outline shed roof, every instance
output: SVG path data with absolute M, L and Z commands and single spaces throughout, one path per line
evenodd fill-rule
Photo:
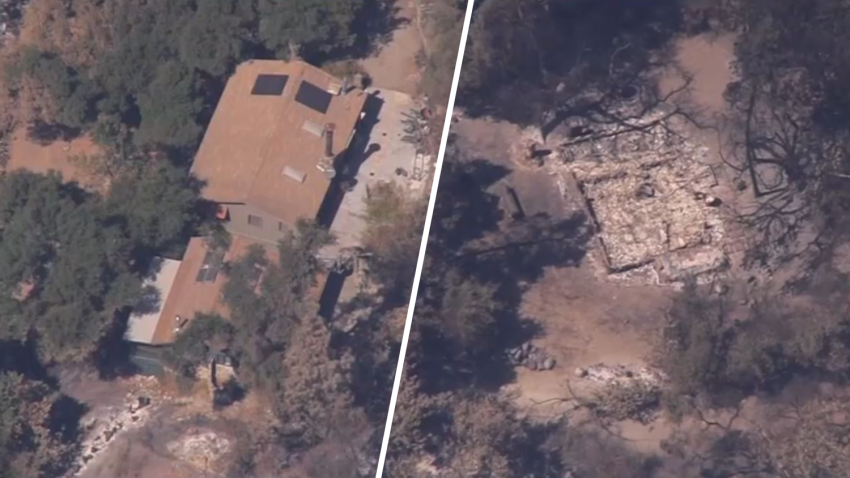
M 333 153 L 337 155 L 347 148 L 368 95 L 358 87 L 335 95 L 342 86 L 342 82 L 326 72 L 302 61 L 252 60 L 239 65 L 225 88 L 194 161 L 192 172 L 206 184 L 202 194 L 205 198 L 222 203 L 246 203 L 264 209 L 286 223 L 293 224 L 301 217 L 316 217 L 331 181 L 317 167 L 324 151 L 324 137 L 315 134 L 316 125 L 334 124 Z M 305 175 L 302 181 L 293 179 L 293 171 Z
M 222 289 L 227 280 L 226 274 L 222 271 L 214 275 L 202 274 L 209 250 L 209 247 L 203 237 L 193 237 L 190 241 L 176 275 L 170 293 L 164 301 L 161 318 L 158 322 L 152 344 L 164 344 L 173 342 L 176 334 L 176 317 L 190 321 L 199 313 L 217 313 L 226 317 L 230 314 L 222 298 Z M 220 260 L 226 262 L 236 260 L 244 255 L 252 244 L 259 244 L 265 247 L 268 260 L 277 261 L 277 249 L 242 236 L 232 236 L 231 246 Z
M 170 294 L 176 276 L 181 264 L 180 261 L 169 259 L 159 259 L 159 270 L 155 276 L 145 281 L 145 286 L 151 286 L 156 295 L 149 303 L 132 314 L 128 320 L 128 327 L 124 337 L 131 342 L 152 344 L 157 326 L 160 320 L 165 303 Z

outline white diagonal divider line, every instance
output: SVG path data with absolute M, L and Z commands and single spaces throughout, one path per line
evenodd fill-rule
M 422 271 L 434 208 L 451 122 L 455 100 L 473 8 L 474 0 L 467 0 L 467 4 L 452 83 L 437 160 L 425 222 L 410 299 L 394 381 L 377 468 L 376 478 L 382 477 L 391 431 L 393 418 L 403 372 L 404 363 Z

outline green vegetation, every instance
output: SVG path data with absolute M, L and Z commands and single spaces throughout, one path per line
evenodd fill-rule
M 460 476 L 563 476 L 552 473 L 565 470 L 549 450 L 539 447 L 535 437 L 543 433 L 535 425 L 517 417 L 517 412 L 510 401 L 485 391 L 511 373 L 512 367 L 505 361 L 505 350 L 528 339 L 518 308 L 517 275 L 534 277 L 549 263 L 569 263 L 579 256 L 583 228 L 581 218 L 561 222 L 540 218 L 499 228 L 501 216 L 497 197 L 487 189 L 502 171 L 496 166 L 467 157 L 451 142 L 447 149 L 420 287 L 394 423 L 386 473 L 392 477 L 424 476 L 417 464 L 430 459 L 440 470 Z
M 31 41 L 9 56 L 6 87 L 19 102 L 21 119 L 37 127 L 36 135 L 58 128 L 68 135 L 81 131 L 114 131 L 121 125 L 139 148 L 172 150 L 187 155 L 196 147 L 225 80 L 237 63 L 249 58 L 302 56 L 309 60 L 331 57 L 351 47 L 359 36 L 353 25 L 364 5 L 362 1 L 317 0 L 244 2 L 235 0 L 156 0 L 148 2 L 133 0 L 103 8 L 91 0 L 60 2 L 53 0 L 35 0 L 29 7 L 23 25 L 32 31 Z M 115 134 L 97 134 L 96 139 L 109 146 L 114 146 Z
M 150 258 L 181 246 L 197 226 L 197 193 L 186 186 L 182 173 L 170 166 L 162 166 L 135 178 L 123 177 L 104 199 L 82 190 L 74 183 L 63 183 L 58 175 L 40 175 L 24 172 L 8 173 L 0 179 L 0 340 L 13 354 L 16 347 L 34 347 L 39 362 L 47 365 L 89 359 L 105 347 L 127 311 L 139 298 L 143 276 Z M 56 437 L 59 425 L 46 423 L 48 414 L 68 414 L 62 410 L 51 411 L 58 397 L 53 385 L 6 371 L 8 366 L 0 359 L 0 408 L 3 412 L 0 440 L 10 440 L 18 445 L 0 444 L 5 455 L 0 460 L 8 460 L 17 476 L 58 476 L 70 463 L 75 441 L 75 424 L 64 424 L 66 437 Z M 28 370 L 37 367 L 38 363 L 29 363 Z M 9 390 L 19 389 L 16 395 L 9 395 Z
M 22 341 L 36 333 L 40 354 L 48 361 L 81 358 L 92 352 L 98 340 L 110 326 L 116 312 L 132 302 L 140 287 L 140 280 L 130 267 L 132 248 L 123 230 L 118 225 L 109 225 L 100 212 L 98 199 L 89 197 L 73 186 L 63 184 L 58 176 L 40 176 L 28 173 L 16 173 L 5 176 L 0 182 L 0 275 L 0 306 L 3 310 L 2 338 Z
M 258 33 L 266 48 L 284 57 L 300 52 L 308 54 L 322 52 L 326 53 L 339 48 L 344 48 L 352 46 L 356 38 L 353 24 L 359 11 L 363 8 L 364 0 L 260 0 L 258 4 L 258 13 L 260 18 Z
M 426 205 L 423 201 L 413 200 L 407 197 L 407 193 L 394 183 L 382 183 L 371 189 L 366 202 L 365 219 L 367 223 L 367 229 L 360 241 L 367 252 L 373 254 L 370 264 L 370 271 L 374 280 L 383 286 L 382 295 L 392 300 L 397 300 L 401 303 L 407 303 L 414 275 L 416 263 L 414 258 L 418 256 L 424 222 Z
M 27 46 L 20 53 L 19 59 L 6 70 L 11 89 L 27 97 L 31 100 L 29 116 L 31 122 L 61 125 L 71 129 L 80 128 L 91 121 L 96 92 L 94 85 L 65 64 L 61 59 L 52 54 L 40 51 L 34 47 Z
M 423 65 L 423 76 L 420 87 L 423 93 L 428 96 L 432 105 L 436 108 L 443 108 L 447 105 L 457 59 L 457 54 L 463 23 L 466 3 L 452 0 L 441 0 L 430 3 L 431 13 L 430 22 L 426 23 L 424 32 L 428 39 L 429 49 L 422 59 Z
M 671 40 L 696 34 L 735 35 L 735 79 L 724 92 L 730 112 L 723 125 L 731 145 L 726 167 L 743 175 L 756 162 L 781 168 L 789 185 L 760 198 L 761 208 L 740 214 L 739 221 L 761 240 L 747 251 L 752 276 L 741 276 L 747 298 L 705 287 L 689 287 L 675 295 L 653 357 L 668 378 L 658 387 L 638 383 L 597 393 L 586 403 L 567 396 L 562 401 L 588 412 L 601 424 L 598 436 L 563 418 L 540 428 L 494 390 L 511 381 L 513 369 L 502 360 L 506 352 L 526 340 L 535 326 L 524 321 L 517 301 L 547 264 L 568 265 L 570 256 L 535 255 L 529 236 L 567 231 L 552 224 L 506 224 L 489 189 L 504 173 L 498 166 L 465 158 L 456 150 L 447 152 L 393 431 L 387 472 L 394 477 L 427 476 L 423 462 L 450 476 L 623 477 L 673 476 L 787 478 L 846 476 L 850 453 L 846 438 L 848 403 L 846 381 L 850 368 L 850 336 L 847 318 L 847 178 L 850 173 L 848 157 L 848 57 L 846 47 L 850 14 L 843 3 L 831 0 L 679 1 L 486 0 L 476 6 L 458 97 L 466 113 L 539 128 L 544 133 L 567 118 L 592 121 L 594 115 L 616 117 L 604 103 L 630 84 L 657 96 L 657 67 L 671 65 L 676 48 Z M 626 449 L 610 423 L 625 419 L 654 419 L 658 415 L 677 431 L 662 443 L 663 453 L 653 456 Z M 796 274 L 781 290 L 769 273 L 781 267 Z M 510 253 L 512 246 L 525 252 L 525 258 Z
M 0 355 L 0 475 L 49 477 L 64 474 L 74 455 L 77 423 L 46 423 L 44 416 L 65 402 L 42 367 L 94 359 L 106 376 L 120 341 L 126 315 L 143 294 L 142 284 L 157 256 L 180 258 L 189 236 L 207 234 L 212 247 L 224 249 L 230 240 L 218 225 L 203 223 L 205 205 L 197 198 L 201 185 L 186 175 L 186 167 L 201 138 L 226 81 L 237 64 L 250 58 L 302 58 L 313 63 L 334 62 L 344 64 L 386 33 L 369 30 L 387 27 L 392 9 L 380 2 L 339 0 L 130 0 L 112 3 L 99 0 L 31 0 L 24 11 L 20 39 L 4 44 L 0 57 L 4 72 L 0 79 L 1 135 L 23 127 L 33 140 L 44 144 L 89 133 L 105 152 L 75 159 L 78 165 L 102 180 L 101 196 L 57 177 L 14 172 L 0 178 L 0 343 L 36 352 L 32 371 Z M 247 476 L 257 462 L 278 471 L 291 454 L 317 449 L 310 476 L 321 476 L 326 463 L 346 472 L 363 465 L 362 457 L 350 458 L 350 449 L 373 447 L 367 440 L 386 414 L 393 340 L 383 317 L 396 307 L 375 297 L 360 298 L 380 305 L 368 326 L 362 326 L 350 343 L 340 344 L 329 326 L 316 317 L 317 280 L 322 270 L 316 251 L 333 241 L 326 230 L 305 221 L 278 247 L 279 261 L 270 261 L 259 247 L 225 268 L 229 280 L 223 292 L 232 320 L 213 315 L 198 317 L 177 339 L 165 359 L 186 384 L 217 350 L 233 356 L 242 383 L 268 398 L 274 413 L 287 427 L 272 427 L 238 445 L 247 451 L 234 469 Z M 405 237 L 401 244 L 373 244 L 384 260 L 377 266 L 382 284 L 400 298 L 408 292 L 421 225 L 421 205 L 404 205 L 403 209 L 375 219 L 374 229 Z M 400 199 L 387 192 L 386 202 Z
M 236 333 L 234 337 L 233 350 L 240 362 L 240 374 L 248 385 L 261 387 L 267 390 L 283 389 L 280 382 L 286 378 L 281 372 L 282 358 L 286 349 L 291 343 L 293 332 L 301 320 L 316 312 L 316 302 L 309 297 L 311 290 L 316 284 L 317 274 L 321 269 L 316 256 L 319 249 L 333 241 L 332 236 L 324 229 L 312 222 L 301 221 L 293 232 L 278 245 L 279 262 L 269 263 L 261 247 L 253 247 L 246 256 L 230 265 L 228 273 L 229 280 L 224 289 L 224 298 L 231 310 Z
M 850 339 L 847 320 L 842 316 L 818 307 L 796 308 L 782 300 L 755 304 L 747 321 L 733 321 L 728 318 L 730 306 L 720 298 L 707 296 L 704 291 L 690 289 L 678 297 L 669 314 L 670 323 L 665 330 L 666 349 L 663 354 L 662 365 L 678 393 L 694 395 L 701 393 L 718 393 L 732 388 L 741 391 L 766 390 L 785 383 L 792 373 L 808 373 L 820 375 L 842 375 L 850 370 Z
M 376 396 L 376 390 L 389 390 L 389 376 L 374 377 L 372 383 L 361 383 L 376 372 L 373 367 L 390 367 L 389 344 L 382 327 L 388 319 L 378 314 L 377 328 L 346 339 L 358 341 L 356 346 L 348 347 L 340 342 L 334 327 L 318 316 L 319 276 L 325 272 L 317 257 L 318 251 L 334 240 L 327 230 L 312 221 L 303 220 L 277 247 L 277 260 L 270 260 L 269 251 L 259 246 L 251 247 L 244 256 L 226 265 L 227 281 L 224 286 L 223 297 L 230 311 L 230 321 L 215 315 L 198 315 L 177 338 L 167 358 L 170 367 L 185 377 L 194 378 L 197 367 L 205 364 L 211 355 L 221 351 L 233 358 L 240 384 L 267 399 L 277 420 L 243 438 L 240 446 L 245 449 L 232 470 L 233 476 L 250 476 L 261 469 L 271 474 L 281 471 L 280 457 L 295 453 L 309 453 L 303 464 L 310 476 L 320 477 L 361 466 L 364 454 L 375 454 L 369 437 L 383 424 L 388 396 Z
M 461 82 L 458 87 L 458 99 L 470 114 L 491 114 L 522 125 L 541 124 L 550 120 L 553 106 L 562 104 L 571 96 L 596 88 L 604 91 L 632 83 L 653 64 L 665 58 L 664 46 L 679 26 L 682 9 L 679 1 L 632 2 L 619 0 L 587 1 L 488 0 L 479 5 L 471 23 Z
M 63 434 L 53 421 L 58 420 L 54 415 L 57 404 L 61 398 L 50 386 L 37 380 L 30 379 L 13 372 L 1 372 L 0 377 L 0 478 L 14 478 L 24 476 L 60 476 L 73 461 L 75 449 L 74 434 Z
M 225 319 L 218 315 L 204 314 L 198 314 L 186 329 L 179 334 L 166 355 L 166 361 L 171 368 L 181 374 L 188 377 L 194 377 L 197 367 L 208 364 L 211 356 L 219 352 L 225 351 L 229 346 L 235 333 L 233 325 Z

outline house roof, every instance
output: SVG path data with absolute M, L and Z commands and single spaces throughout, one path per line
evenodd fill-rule
M 328 95 L 328 91 L 340 91 L 342 82 L 324 71 L 301 61 L 252 60 L 239 65 L 225 88 L 194 161 L 192 172 L 206 184 L 202 194 L 207 199 L 222 203 L 249 203 L 264 210 L 286 223 L 293 224 L 301 217 L 315 218 L 329 188 L 330 180 L 317 167 L 324 152 L 325 139 L 322 135 L 325 125 L 334 124 L 333 153 L 338 155 L 347 147 L 368 95 L 358 87 L 343 93 Z
M 195 237 L 191 239 L 181 262 L 173 261 L 180 265 L 174 275 L 170 289 L 162 295 L 162 306 L 155 323 L 155 329 L 150 340 L 144 342 L 156 345 L 172 343 L 176 337 L 176 316 L 191 322 L 198 313 L 217 313 L 229 319 L 230 311 L 223 299 L 222 292 L 228 276 L 221 270 L 210 280 L 198 280 L 211 277 L 200 272 L 210 270 L 203 265 L 210 263 L 208 254 L 210 250 L 203 237 Z M 264 248 L 267 260 L 271 263 L 279 263 L 278 248 L 266 242 L 253 240 L 244 236 L 233 235 L 230 247 L 220 259 L 222 263 L 235 261 L 246 255 L 252 245 L 258 245 Z M 316 278 L 316 284 L 307 293 L 307 297 L 314 303 L 318 303 L 327 279 L 327 274 L 320 272 Z
M 125 338 L 132 342 L 149 344 L 153 342 L 155 332 L 159 323 L 166 300 L 169 296 L 176 276 L 181 264 L 180 261 L 168 259 L 158 259 L 159 265 L 156 275 L 146 280 L 145 285 L 151 287 L 156 295 L 151 295 L 149 303 L 143 307 L 138 307 L 128 319 L 128 327 L 125 333 Z
M 203 237 L 193 237 L 189 243 L 173 282 L 170 292 L 164 300 L 161 316 L 152 339 L 152 344 L 164 344 L 173 342 L 176 334 L 177 316 L 190 322 L 199 313 L 217 313 L 229 317 L 229 311 L 222 298 L 222 289 L 227 280 L 226 274 L 220 270 L 215 274 L 202 276 L 201 271 L 209 272 L 210 249 Z M 213 265 L 236 260 L 245 255 L 251 245 L 256 244 L 263 246 L 270 261 L 277 261 L 277 249 L 265 243 L 257 242 L 243 236 L 232 236 L 231 246 L 216 262 L 213 258 Z

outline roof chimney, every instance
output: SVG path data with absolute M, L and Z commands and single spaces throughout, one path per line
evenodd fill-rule
M 324 152 L 317 165 L 318 169 L 324 173 L 328 179 L 332 179 L 335 177 L 336 173 L 334 166 L 334 162 L 333 141 L 335 125 L 332 123 L 325 124 L 325 143 Z
M 325 159 L 329 160 L 333 159 L 333 142 L 335 125 L 332 123 L 328 123 L 325 128 L 325 142 L 324 155 Z

